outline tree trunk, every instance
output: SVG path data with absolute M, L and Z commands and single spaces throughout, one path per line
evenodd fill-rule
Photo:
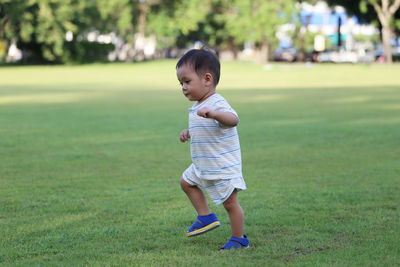
M 392 57 L 391 41 L 392 31 L 390 27 L 383 27 L 382 30 L 382 34 L 383 50 L 384 54 L 385 62 L 390 64 L 393 62 Z
M 270 62 L 269 61 L 269 56 L 270 50 L 269 43 L 266 41 L 265 43 L 264 41 L 261 47 L 261 54 L 262 60 L 266 63 Z
M 2 41 L 2 45 L 4 50 L 4 59 L 7 57 L 9 46 L 9 41 L 5 36 L 5 31 L 6 23 L 9 17 L 5 16 L 1 19 L 0 20 L 0 44 Z M 0 57 L 0 61 L 4 60 L 3 59 L 3 58 Z M 1 50 L 1 46 L 0 48 Z
M 2 51 L 0 51 L 0 62 L 6 59 L 6 57 L 7 57 L 10 46 L 10 41 L 8 39 L 4 38 L 3 39 L 1 33 L 0 36 L 0 50 L 4 50 L 4 54 L 2 57 L 1 54 Z
M 297 33 L 297 37 L 299 41 L 299 46 L 298 61 L 304 61 L 306 57 L 305 44 L 305 39 L 311 19 L 312 15 L 308 15 L 306 18 L 305 25 L 300 25 L 300 26 Z
M 232 52 L 233 54 L 234 60 L 237 60 L 238 58 L 238 49 L 234 42 L 234 38 L 233 37 L 229 37 L 227 43 L 227 50 Z
M 269 57 L 270 49 L 269 42 L 265 40 L 263 41 L 262 41 L 257 50 L 255 61 L 259 64 L 265 64 L 269 62 Z
M 140 2 L 139 5 L 139 11 L 140 11 L 138 19 L 138 31 L 140 35 L 144 37 L 146 34 L 146 30 L 147 18 L 146 20 L 148 9 L 148 4 L 145 2 Z
M 379 20 L 382 26 L 382 40 L 384 52 L 385 62 L 390 64 L 392 63 L 391 42 L 392 31 L 390 23 L 400 6 L 400 0 L 394 0 L 391 6 L 391 0 L 381 0 L 381 5 L 379 5 L 377 0 L 370 0 L 374 8 L 378 15 Z

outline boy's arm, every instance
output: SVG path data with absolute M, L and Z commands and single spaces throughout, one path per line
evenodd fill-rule
M 211 118 L 216 120 L 220 123 L 224 125 L 232 127 L 236 126 L 239 122 L 239 121 L 238 117 L 234 114 L 230 112 L 224 112 L 220 111 L 212 110 L 206 107 L 205 107 L 203 108 L 202 108 L 197 111 L 197 115 L 198 115 L 205 118 Z

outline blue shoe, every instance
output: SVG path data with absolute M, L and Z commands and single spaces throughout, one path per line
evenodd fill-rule
M 220 226 L 220 223 L 215 213 L 211 213 L 211 214 L 203 216 L 198 216 L 196 221 L 190 228 L 186 233 L 187 237 L 189 237 L 201 234 L 216 228 Z
M 232 248 L 236 249 L 241 248 L 249 248 L 249 241 L 246 235 L 244 235 L 244 238 L 231 237 L 229 241 L 223 246 L 218 250 L 229 250 Z

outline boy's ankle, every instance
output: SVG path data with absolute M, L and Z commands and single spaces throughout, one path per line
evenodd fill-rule
M 200 217 L 204 217 L 208 216 L 212 214 L 210 211 L 209 213 L 199 214 L 197 215 Z
M 197 218 L 197 219 L 206 225 L 207 225 L 214 222 L 218 221 L 218 219 L 215 213 L 209 213 L 211 214 L 201 216 L 200 214 Z

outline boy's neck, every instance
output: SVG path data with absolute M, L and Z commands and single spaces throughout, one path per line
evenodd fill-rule
M 216 92 L 215 88 L 211 90 L 206 94 L 204 95 L 202 99 L 198 101 L 198 104 L 201 104 L 202 103 L 211 96 L 215 94 Z

